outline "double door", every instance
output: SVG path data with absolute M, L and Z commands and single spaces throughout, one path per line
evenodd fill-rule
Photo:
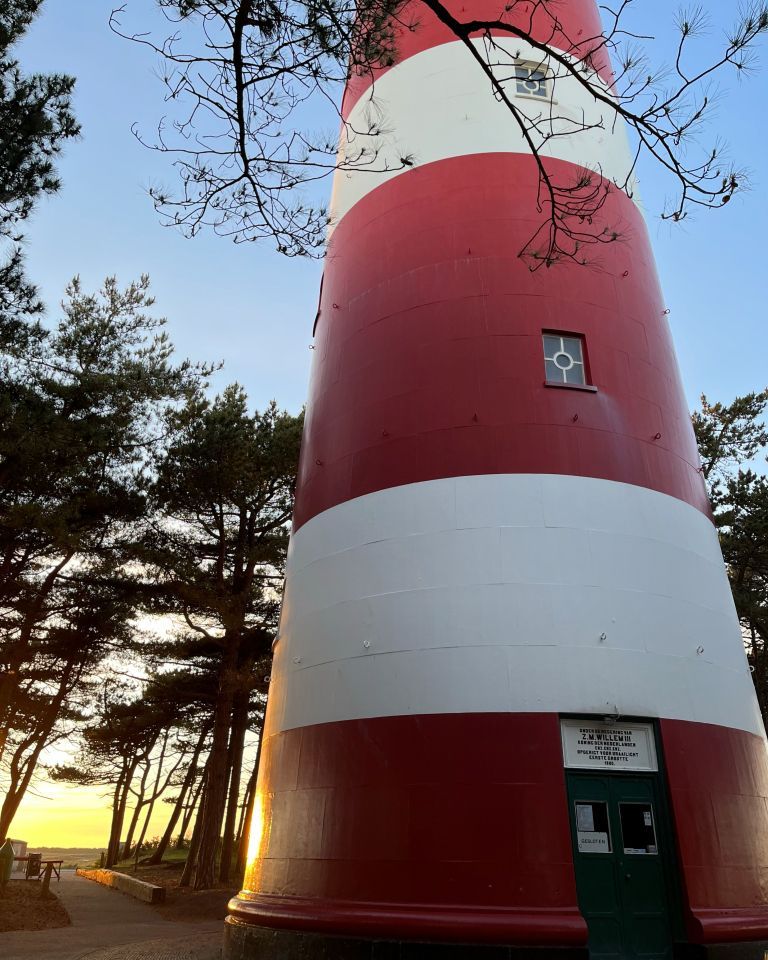
M 580 909 L 588 925 L 590 960 L 671 960 L 673 949 L 674 908 L 672 873 L 674 866 L 664 821 L 663 795 L 655 776 L 596 775 L 571 772 L 567 775 L 576 878 Z

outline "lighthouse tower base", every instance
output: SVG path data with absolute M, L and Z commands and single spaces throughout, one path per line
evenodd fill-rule
M 258 927 L 229 918 L 225 930 L 224 960 L 589 960 L 588 948 L 522 947 L 426 943 L 347 938 Z
M 225 924 L 223 960 L 590 960 L 588 947 L 528 947 L 424 943 L 348 938 L 259 927 L 230 917 Z M 733 944 L 701 945 L 681 943 L 674 945 L 674 960 L 764 960 L 768 955 L 768 941 Z

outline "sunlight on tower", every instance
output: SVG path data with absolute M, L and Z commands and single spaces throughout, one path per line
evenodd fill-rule
M 263 853 L 267 845 L 268 837 L 267 823 L 266 798 L 261 791 L 256 793 L 250 826 L 247 860 L 245 878 L 245 890 L 258 890 L 261 873 Z

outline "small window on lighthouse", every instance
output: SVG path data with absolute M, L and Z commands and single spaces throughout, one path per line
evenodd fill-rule
M 518 64 L 515 68 L 516 83 L 517 93 L 542 99 L 547 99 L 549 94 L 546 70 L 539 66 L 528 64 Z
M 554 333 L 545 333 L 543 337 L 545 361 L 546 382 L 556 384 L 587 385 L 583 341 L 580 337 L 561 335 Z

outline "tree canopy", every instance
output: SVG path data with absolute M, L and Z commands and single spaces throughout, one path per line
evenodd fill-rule
M 303 418 L 281 413 L 273 403 L 262 413 L 250 414 L 243 389 L 233 384 L 211 402 L 195 397 L 180 413 L 172 415 L 173 440 L 158 460 L 150 492 L 152 509 L 140 550 L 150 608 L 178 616 L 184 626 L 175 655 L 211 674 L 211 710 L 212 737 L 201 804 L 195 887 L 207 887 L 213 883 L 215 857 L 223 821 L 225 825 L 222 871 L 226 877 L 232 857 L 242 755 L 246 732 L 266 697 L 272 644 L 276 631 Z
M 694 412 L 693 421 L 702 460 L 702 472 L 706 478 L 736 607 L 744 636 L 757 693 L 764 720 L 768 721 L 768 479 L 764 466 L 768 449 L 768 429 L 765 418 L 768 407 L 768 389 L 737 397 L 729 404 L 711 402 L 702 395 L 700 409 Z
M 56 172 L 55 161 L 66 142 L 78 136 L 79 128 L 72 109 L 73 77 L 59 74 L 25 74 L 13 54 L 13 49 L 40 11 L 43 0 L 11 0 L 0 8 L 0 185 L 0 240 L 11 246 L 4 261 L 0 263 L 0 346 L 22 317 L 41 313 L 43 308 L 35 287 L 25 275 L 22 246 L 24 225 L 42 197 L 58 192 L 61 184 Z
M 0 358 L 0 659 L 0 759 L 6 749 L 10 783 L 0 814 L 0 835 L 4 836 L 43 749 L 67 730 L 61 724 L 75 707 L 71 697 L 82 696 L 82 681 L 112 645 L 124 640 L 132 611 L 130 578 L 119 574 L 131 556 L 132 529 L 146 512 L 146 470 L 157 447 L 163 445 L 163 418 L 204 382 L 208 367 L 171 361 L 172 347 L 163 329 L 165 321 L 147 314 L 152 305 L 147 277 L 121 290 L 114 279 L 108 279 L 99 295 L 85 293 L 77 279 L 69 286 L 60 319 L 52 329 L 36 327 L 30 335 L 17 335 Z

